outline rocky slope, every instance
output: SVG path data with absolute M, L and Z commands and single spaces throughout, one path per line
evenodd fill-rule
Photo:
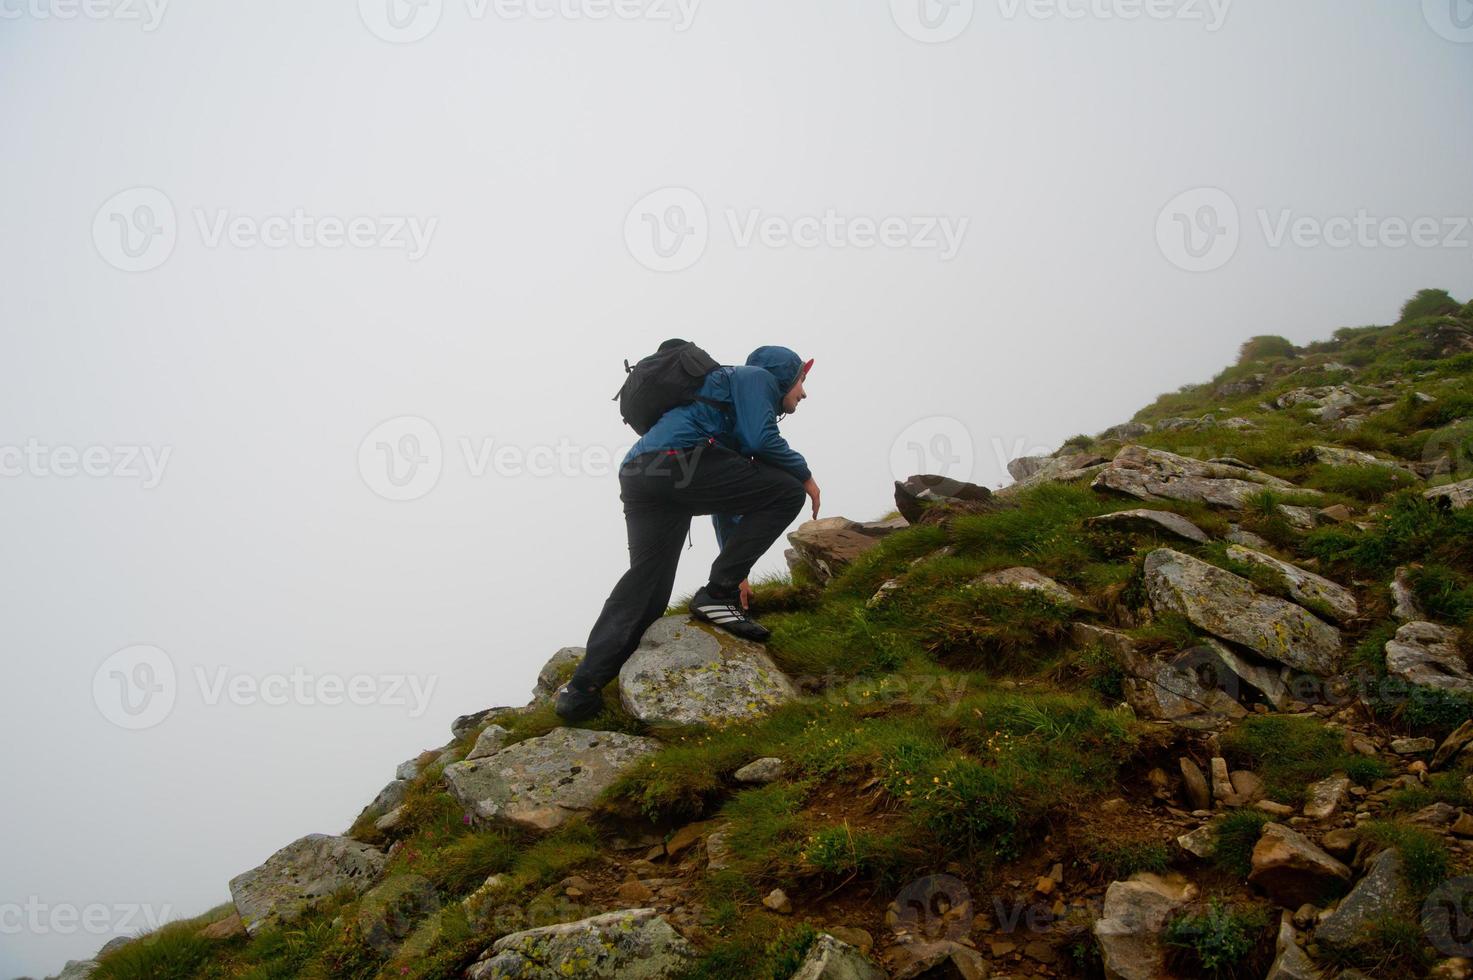
M 1352 329 L 1305 348 L 1258 336 L 1219 378 L 1163 397 L 1128 422 L 1010 466 L 1017 483 L 998 493 L 928 474 L 895 485 L 897 513 L 877 522 L 824 518 L 791 533 L 790 576 L 758 585 L 755 606 L 775 635 L 762 649 L 672 614 L 654 626 L 607 696 L 607 711 L 584 729 L 561 728 L 547 701 L 582 651 L 560 649 L 539 675 L 532 702 L 455 719 L 450 742 L 407 761 L 344 834 L 304 836 L 231 881 L 232 904 L 105 950 L 64 977 L 870 978 L 1472 976 L 1473 938 L 1473 687 L 1468 629 L 1473 612 L 1473 308 L 1424 290 L 1394 326 Z

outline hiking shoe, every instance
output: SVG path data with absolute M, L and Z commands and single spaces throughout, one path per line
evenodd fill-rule
M 594 717 L 603 710 L 604 704 L 601 693 L 597 691 L 591 692 L 576 688 L 570 683 L 565 685 L 557 691 L 554 702 L 555 713 L 564 721 L 574 723 Z
M 713 596 L 704 585 L 690 600 L 689 611 L 694 618 L 711 623 L 741 638 L 761 643 L 769 639 L 770 631 L 749 617 L 741 607 L 739 598 L 735 595 L 728 597 Z

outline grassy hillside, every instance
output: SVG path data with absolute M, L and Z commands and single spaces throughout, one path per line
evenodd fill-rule
M 658 880 L 682 932 L 702 950 L 691 977 L 789 977 L 817 932 L 834 927 L 869 932 L 878 958 L 895 931 L 889 904 L 909 881 L 940 872 L 964 881 L 975 903 L 968 933 L 999 975 L 1098 976 L 1100 952 L 1090 930 L 1106 885 L 1139 871 L 1184 871 L 1201 897 L 1167 929 L 1168 961 L 1179 975 L 1264 976 L 1279 912 L 1244 880 L 1265 813 L 1246 807 L 1213 816 L 1214 856 L 1198 861 L 1175 844 L 1187 811 L 1160 775 L 1176 782 L 1178 757 L 1219 755 L 1259 776 L 1279 803 L 1300 806 L 1307 785 L 1340 771 L 1379 803 L 1358 832 L 1401 849 L 1419 895 L 1470 869 L 1470 851 L 1404 819 L 1432 802 L 1469 807 L 1468 765 L 1390 785 L 1410 770 L 1387 752 L 1358 752 L 1349 736 L 1442 738 L 1473 714 L 1473 701 L 1455 693 L 1388 683 L 1384 647 L 1397 628 L 1389 582 L 1402 565 L 1428 620 L 1465 631 L 1473 619 L 1473 510 L 1440 508 L 1423 496 L 1428 487 L 1473 477 L 1473 308 L 1432 289 L 1411 299 L 1397 325 L 1349 328 L 1301 349 L 1279 337 L 1253 337 L 1219 376 L 1161 397 L 1135 415 L 1127 441 L 1198 459 L 1230 457 L 1321 495 L 1311 505 L 1336 516 L 1300 528 L 1280 505 L 1312 503 L 1290 492 L 1263 491 L 1241 512 L 1167 502 L 1214 540 L 1170 546 L 1247 578 L 1268 595 L 1288 594 L 1280 577 L 1232 558 L 1222 538 L 1231 531 L 1256 533 L 1274 554 L 1351 588 L 1360 612 L 1342 627 L 1351 656 L 1335 687 L 1343 701 L 1252 712 L 1218 735 L 1142 720 L 1123 702 L 1124 665 L 1104 645 L 1079 641 L 1079 622 L 1121 630 L 1144 651 L 1171 654 L 1202 640 L 1203 632 L 1184 617 L 1150 613 L 1141 567 L 1158 538 L 1084 523 L 1142 503 L 1076 483 L 1043 483 L 1013 495 L 1005 506 L 894 532 L 823 587 L 802 571 L 757 584 L 756 611 L 773 631 L 769 652 L 805 695 L 752 725 L 658 733 L 666 746 L 607 791 L 598 813 L 541 838 L 468 822 L 441 783 L 443 767 L 469 752 L 479 730 L 424 756 L 397 825 L 386 833 L 364 818 L 353 836 L 392 849 L 389 871 L 429 881 L 433 894 L 403 908 L 391 943 L 369 937 L 361 900 L 340 895 L 289 927 L 216 940 L 198 935 L 230 906 L 167 927 L 104 956 L 98 978 L 457 977 L 501 934 L 629 905 L 629 879 Z M 1325 954 L 1323 964 L 1420 975 L 1438 957 L 1413 919 L 1389 912 L 1373 942 L 1350 954 Z M 1021 565 L 1037 569 L 1083 597 L 1075 606 L 1037 592 L 975 587 L 978 575 Z M 709 862 L 657 842 L 700 820 L 721 831 L 723 861 Z M 560 725 L 546 706 L 486 718 L 525 740 Z M 997 896 L 1046 909 L 1049 927 L 1018 933 L 1000 923 Z M 785 760 L 784 777 L 761 787 L 737 783 L 733 771 L 762 756 Z M 611 684 L 607 712 L 585 727 L 649 734 L 622 709 Z M 1111 457 L 1127 440 L 1079 435 L 1060 450 Z M 1296 391 L 1345 386 L 1348 407 L 1326 411 L 1323 397 L 1296 405 Z M 1317 446 L 1361 451 L 1380 460 L 1330 463 Z M 777 912 L 762 903 L 778 887 L 796 908 Z

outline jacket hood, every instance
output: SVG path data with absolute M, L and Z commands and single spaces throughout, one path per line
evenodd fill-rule
M 746 365 L 766 369 L 777 380 L 780 394 L 786 394 L 797 379 L 803 360 L 791 349 L 780 346 L 762 346 L 753 351 L 746 360 Z

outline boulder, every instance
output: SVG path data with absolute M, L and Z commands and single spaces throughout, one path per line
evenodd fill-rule
M 1385 647 L 1387 672 L 1412 684 L 1458 693 L 1473 693 L 1473 674 L 1458 644 L 1457 630 L 1424 621 L 1414 621 L 1403 625 Z
M 1319 675 L 1334 674 L 1343 651 L 1340 632 L 1295 604 L 1260 593 L 1248 580 L 1193 557 L 1165 548 L 1152 551 L 1145 560 L 1145 584 L 1154 609 L 1179 613 L 1199 627 L 1223 639 L 1241 645 L 1270 660 Z
M 761 785 L 773 782 L 781 777 L 785 767 L 782 759 L 775 757 L 764 757 L 747 764 L 736 770 L 733 775 L 738 782 Z
M 1361 944 L 1370 937 L 1374 923 L 1380 918 L 1399 913 L 1410 916 L 1414 907 L 1406 886 L 1401 858 L 1393 848 L 1378 852 L 1367 864 L 1366 872 L 1334 910 L 1322 918 L 1315 932 L 1315 940 L 1343 949 Z
M 1401 470 L 1409 473 L 1400 461 L 1384 459 L 1362 451 L 1340 447 L 1328 446 L 1314 446 L 1312 452 L 1316 462 L 1332 466 L 1376 466 Z
M 860 555 L 876 545 L 882 538 L 905 525 L 902 521 L 859 523 L 840 516 L 805 522 L 787 536 L 799 560 L 810 569 L 821 584 L 831 580 Z
M 1473 745 L 1473 719 L 1465 722 L 1447 736 L 1437 750 L 1429 767 L 1434 770 L 1440 769 L 1450 764 L 1463 752 Z
M 1321 974 L 1297 943 L 1292 914 L 1286 911 L 1282 914 L 1276 944 L 1276 956 L 1264 980 L 1319 980 Z
M 1425 620 L 1425 614 L 1412 586 L 1411 567 L 1403 566 L 1396 569 L 1389 587 L 1393 602 L 1392 617 L 1402 622 Z
M 1135 422 L 1126 422 L 1111 427 L 1100 433 L 1097 437 L 1099 441 L 1116 441 L 1123 442 L 1137 439 L 1153 430 L 1149 423 Z
M 1216 843 L 1216 834 L 1210 826 L 1204 826 L 1185 834 L 1181 835 L 1176 838 L 1177 845 L 1185 851 L 1200 859 L 1208 859 L 1214 854 Z
M 964 512 L 989 509 L 992 493 L 987 487 L 938 475 L 924 474 L 909 477 L 904 481 L 896 481 L 894 495 L 897 511 L 911 524 L 921 523 L 928 510 L 938 507 L 948 510 Z
M 744 640 L 685 615 L 661 617 L 646 630 L 638 647 L 619 672 L 620 699 L 626 710 L 641 721 L 654 726 L 718 725 L 755 719 L 797 696 L 791 681 L 774 664 L 761 644 Z
M 1338 773 L 1309 785 L 1305 791 L 1304 814 L 1308 819 L 1318 821 L 1327 819 L 1335 814 L 1345 799 L 1350 787 L 1350 780 L 1345 774 Z
M 375 797 L 360 813 L 359 819 L 377 818 L 396 808 L 403 802 L 411 781 L 397 778 L 384 786 Z
M 797 971 L 792 974 L 791 980 L 886 980 L 886 973 L 871 961 L 858 949 L 826 933 L 822 933 L 814 940 Z
M 1248 877 L 1249 882 L 1259 887 L 1281 906 L 1295 908 L 1304 903 L 1321 903 L 1328 897 L 1343 888 L 1352 878 L 1348 867 L 1322 850 L 1301 834 L 1281 824 L 1270 823 L 1265 825 L 1252 854 L 1252 869 Z
M 1211 540 L 1206 533 L 1186 518 L 1171 511 L 1144 509 L 1131 509 L 1089 518 L 1084 523 L 1089 526 L 1155 535 L 1165 535 L 1198 544 L 1206 544 Z
M 1184 756 L 1178 761 L 1183 778 L 1188 802 L 1194 810 L 1207 810 L 1211 808 L 1212 798 L 1211 789 L 1206 776 L 1194 761 Z
M 311 833 L 278 850 L 261 865 L 231 878 L 229 887 L 234 905 L 247 931 L 253 934 L 265 925 L 283 923 L 295 918 L 317 901 L 345 888 L 359 894 L 369 888 L 384 870 L 385 855 L 373 846 L 345 837 Z
M 543 736 L 522 741 L 485 758 L 460 762 L 446 767 L 444 776 L 449 792 L 474 818 L 539 831 L 553 830 L 575 815 L 589 811 L 600 794 L 632 763 L 658 750 L 660 744 L 652 739 L 618 733 L 559 728 Z
M 1353 592 L 1326 578 L 1260 551 L 1237 545 L 1229 545 L 1227 555 L 1234 560 L 1267 568 L 1279 576 L 1291 597 L 1301 604 L 1308 603 L 1325 611 L 1332 618 L 1342 623 L 1357 617 L 1358 605 Z
M 1459 482 L 1445 485 L 1434 488 L 1425 492 L 1424 497 L 1437 503 L 1443 503 L 1455 510 L 1462 509 L 1473 503 L 1473 478 Z
M 490 724 L 482 731 L 466 757 L 466 761 L 487 757 L 503 749 L 511 735 L 508 730 L 497 724 Z
M 930 980 L 935 977 L 950 980 L 988 980 L 989 967 L 978 951 L 949 938 L 896 944 L 884 954 L 894 980 Z
M 1279 504 L 1276 509 L 1277 513 L 1291 526 L 1300 530 L 1312 530 L 1319 526 L 1321 519 L 1320 511 L 1311 507 L 1283 504 Z
M 1060 605 L 1083 606 L 1083 599 L 1076 593 L 1033 568 L 1025 566 L 1019 566 L 986 573 L 973 580 L 972 585 L 1039 592 Z
M 1242 509 L 1250 498 L 1266 489 L 1283 491 L 1306 492 L 1283 480 L 1254 469 L 1213 462 L 1206 462 L 1132 444 L 1121 449 L 1110 463 L 1101 470 L 1091 485 L 1097 490 L 1126 494 L 1147 501 L 1178 500 L 1202 503 L 1224 509 Z
M 85 980 L 101 967 L 97 960 L 70 960 L 65 963 L 61 973 L 47 980 Z
M 496 941 L 464 975 L 469 980 L 567 980 L 570 976 L 586 980 L 670 980 L 686 971 L 697 953 L 654 909 L 643 908 L 605 913 L 589 918 L 509 934 Z
M 561 648 L 553 654 L 540 670 L 532 694 L 534 702 L 551 699 L 581 661 L 586 652 L 585 647 L 569 646 Z
M 1166 974 L 1160 936 L 1164 924 L 1176 910 L 1197 896 L 1197 888 L 1178 875 L 1164 877 L 1142 872 L 1127 880 L 1111 882 L 1106 891 L 1101 917 L 1092 927 L 1103 957 L 1105 975 L 1112 980 L 1154 980 Z
M 1060 482 L 1071 482 L 1095 476 L 1108 464 L 1108 458 L 1095 452 L 1072 452 L 1048 457 L 1022 457 L 1008 462 L 1008 470 L 1016 482 L 1000 491 L 996 496 L 1006 498 L 1026 489 L 1047 483 Z

